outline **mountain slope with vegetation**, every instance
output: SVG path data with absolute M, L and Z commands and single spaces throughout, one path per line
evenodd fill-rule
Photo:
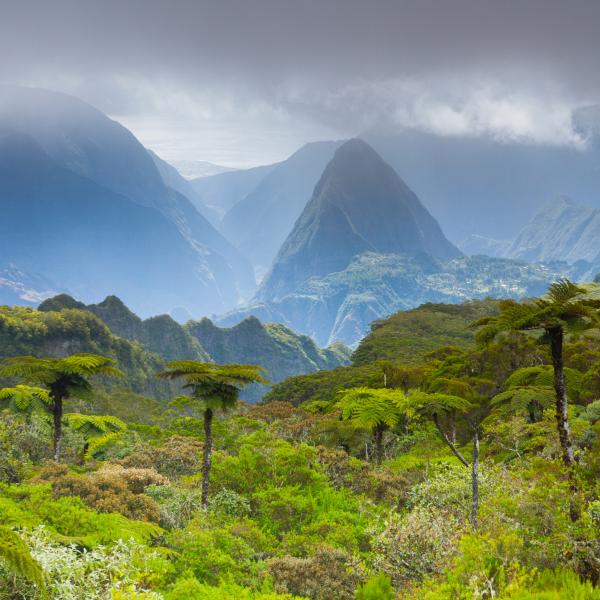
M 600 501 L 597 479 L 600 463 L 599 286 L 578 287 L 565 280 L 553 286 L 546 297 L 525 302 L 470 302 L 460 306 L 427 305 L 379 323 L 356 354 L 357 365 L 303 377 L 317 382 L 302 392 L 287 381 L 276 387 L 290 395 L 261 405 L 234 404 L 243 382 L 252 380 L 254 369 L 229 364 L 208 371 L 202 363 L 174 362 L 162 376 L 189 381 L 186 397 L 176 390 L 160 399 L 170 409 L 144 414 L 145 425 L 130 419 L 82 412 L 65 414 L 61 462 L 52 459 L 52 428 L 47 410 L 32 401 L 57 394 L 48 383 L 30 378 L 55 363 L 0 362 L 0 374 L 11 373 L 18 387 L 0 389 L 0 595 L 9 598 L 67 600 L 139 599 L 144 600 L 439 600 L 494 597 L 500 600 L 600 599 Z M 38 325 L 74 314 L 99 324 L 91 312 L 69 307 L 60 312 L 12 309 L 11 318 L 28 314 Z M 555 413 L 568 393 L 567 435 L 577 461 L 567 466 Z M 562 360 L 557 360 L 556 343 L 549 344 L 547 328 L 560 328 Z M 215 332 L 215 345 L 230 353 L 226 332 Z M 418 341 L 411 355 L 407 340 Z M 115 397 L 112 408 L 129 399 Z M 98 379 L 82 374 L 96 388 Z M 73 355 L 69 364 L 85 364 Z
M 313 337 L 319 345 L 327 345 L 339 341 L 354 347 L 367 333 L 372 321 L 382 319 L 399 310 L 413 308 L 427 302 L 459 303 L 470 299 L 524 297 L 538 295 L 550 282 L 571 271 L 567 264 L 531 265 L 518 261 L 477 256 L 446 261 L 435 260 L 426 255 L 412 257 L 403 255 L 366 253 L 354 258 L 345 270 L 322 277 L 313 277 L 295 290 L 274 301 L 255 302 L 219 319 L 219 325 L 229 326 L 252 314 L 264 321 L 274 321 L 282 323 L 295 330 Z
M 186 324 L 185 329 L 199 341 L 214 361 L 221 364 L 232 363 L 248 363 L 261 365 L 266 369 L 265 378 L 272 383 L 276 383 L 292 375 L 328 369 L 349 363 L 350 350 L 341 344 L 320 350 L 308 336 L 298 335 L 285 326 L 275 323 L 261 323 L 256 317 L 249 317 L 231 328 L 220 328 L 207 318 L 197 322 L 193 321 Z M 256 384 L 244 394 L 245 399 L 255 401 L 262 397 L 266 390 L 264 385 Z
M 114 336 L 138 343 L 147 351 L 159 356 L 163 362 L 175 360 L 192 360 L 205 362 L 249 364 L 256 364 L 265 369 L 265 378 L 272 383 L 276 383 L 290 376 L 339 366 L 349 363 L 350 349 L 340 344 L 324 349 L 318 348 L 312 339 L 294 332 L 285 326 L 274 323 L 262 323 L 254 317 L 248 318 L 232 328 L 219 328 L 207 318 L 200 321 L 191 321 L 182 326 L 167 315 L 161 315 L 143 320 L 129 310 L 119 298 L 111 295 L 98 304 L 86 305 L 65 294 L 45 300 L 39 307 L 41 313 L 75 315 L 83 311 L 90 313 L 102 321 Z M 269 388 L 256 384 L 243 392 L 242 397 L 247 401 L 257 402 Z

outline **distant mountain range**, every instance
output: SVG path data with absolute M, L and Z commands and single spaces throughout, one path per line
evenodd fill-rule
M 582 260 L 592 263 L 600 263 L 600 208 L 592 208 L 576 204 L 567 197 L 561 196 L 543 207 L 520 232 L 516 238 L 506 251 L 505 256 L 533 262 L 552 261 L 562 260 L 571 263 Z
M 538 294 L 556 277 L 593 278 L 600 269 L 600 170 L 600 107 L 591 107 L 574 113 L 575 128 L 586 140 L 580 149 L 532 145 L 479 138 L 442 137 L 411 130 L 370 132 L 361 140 L 308 143 L 281 163 L 190 179 L 139 143 L 132 133 L 87 104 L 63 94 L 0 85 L 0 303 L 34 305 L 59 292 L 67 292 L 97 315 L 103 306 L 90 304 L 96 298 L 115 294 L 142 317 L 170 312 L 180 322 L 211 315 L 221 325 L 234 326 L 247 316 L 282 323 L 327 345 L 339 340 L 354 345 L 367 330 L 370 321 L 429 300 L 449 302 L 492 295 L 502 297 Z M 148 345 L 146 327 L 167 322 L 163 320 L 134 326 L 136 340 Z M 565 196 L 540 209 L 545 199 L 563 191 L 590 207 L 576 205 Z M 179 325 L 171 319 L 168 328 L 177 340 Z
M 310 335 L 322 345 L 338 341 L 353 345 L 367 332 L 371 321 L 384 317 L 400 309 L 411 308 L 425 302 L 457 302 L 469 298 L 521 296 L 540 294 L 557 275 L 560 269 L 484 257 L 467 258 L 445 237 L 438 223 L 394 171 L 371 147 L 361 140 L 350 140 L 338 149 L 319 180 L 313 195 L 278 254 L 272 268 L 249 305 L 222 318 L 220 324 L 231 324 L 251 314 L 263 319 L 281 322 Z
M 148 315 L 182 306 L 195 315 L 205 315 L 234 306 L 254 289 L 252 265 L 198 211 L 187 197 L 165 183 L 153 159 L 130 132 L 95 109 L 72 97 L 42 90 L 2 86 L 0 90 L 0 201 L 3 217 L 0 227 L 0 268 L 12 267 L 30 274 L 42 274 L 63 290 L 69 290 L 84 300 L 114 292 L 124 297 L 141 314 Z
M 189 180 L 210 176 L 235 170 L 235 169 L 205 161 L 197 160 L 177 160 L 172 162 L 172 164 L 183 177 Z
M 260 183 L 278 164 L 263 166 L 218 174 L 194 179 L 190 182 L 194 190 L 200 195 L 203 205 L 218 215 L 219 220 L 223 218 L 228 211 L 254 190 Z

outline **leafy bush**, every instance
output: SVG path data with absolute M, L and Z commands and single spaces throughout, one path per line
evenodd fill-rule
M 114 591 L 121 590 L 135 592 L 144 591 L 143 579 L 147 570 L 168 571 L 168 564 L 160 559 L 159 555 L 132 541 L 118 541 L 109 548 L 101 547 L 88 551 L 79 549 L 74 545 L 64 545 L 54 542 L 44 528 L 38 528 L 30 532 L 24 531 L 22 535 L 33 556 L 42 567 L 50 598 L 58 600 L 106 600 Z M 0 566 L 0 595 L 29 599 L 37 598 L 37 592 L 22 578 L 14 578 Z M 161 598 L 156 594 L 147 594 L 146 598 Z
M 274 581 L 275 590 L 280 593 L 289 593 L 310 598 L 312 600 L 349 600 L 353 598 L 355 589 L 364 578 L 364 574 L 359 563 L 344 551 L 323 546 L 318 548 L 315 554 L 308 558 L 299 558 L 288 556 L 270 560 L 268 564 L 268 570 Z

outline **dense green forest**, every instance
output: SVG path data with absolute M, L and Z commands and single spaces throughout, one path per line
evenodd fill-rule
M 110 321 L 96 308 L 49 303 L 39 309 L 0 308 L 0 559 L 0 599 L 327 600 L 465 600 L 491 598 L 523 600 L 600 600 L 600 323 L 600 285 L 580 287 L 561 280 L 542 298 L 523 302 L 486 300 L 455 305 L 431 304 L 378 321 L 357 348 L 349 365 L 291 377 L 273 386 L 260 404 L 241 402 L 242 391 L 264 383 L 270 374 L 248 361 L 232 360 L 226 351 L 238 343 L 206 321 L 184 328 L 179 347 L 189 350 L 163 357 L 149 348 L 145 322 Z M 212 332 L 212 344 L 198 342 L 193 328 Z M 272 335 L 290 335 L 273 325 Z M 222 351 L 216 363 L 205 361 Z

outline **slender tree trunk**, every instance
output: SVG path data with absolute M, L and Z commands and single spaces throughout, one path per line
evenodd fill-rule
M 379 466 L 382 462 L 383 456 L 383 437 L 384 429 L 381 425 L 377 425 L 374 430 L 374 437 L 376 453 L 376 462 Z
M 56 462 L 60 462 L 61 456 L 62 432 L 63 402 L 62 396 L 55 396 L 53 403 L 53 441 L 54 459 Z
M 472 440 L 473 446 L 473 455 L 471 467 L 472 492 L 471 523 L 474 530 L 477 530 L 478 524 L 479 494 L 479 457 L 480 451 L 478 429 L 475 426 Z
M 439 418 L 437 414 L 433 414 L 432 419 L 437 428 L 440 435 L 444 441 L 449 447 L 453 453 L 465 467 L 469 467 L 469 463 L 463 456 L 452 441 L 451 441 L 443 430 L 439 421 Z
M 568 401 L 564 373 L 563 349 L 564 335 L 563 328 L 559 326 L 547 330 L 550 341 L 551 352 L 554 374 L 554 386 L 556 397 L 556 418 L 558 435 L 562 452 L 562 458 L 568 472 L 570 488 L 570 517 L 572 521 L 578 521 L 580 513 L 577 503 L 577 497 L 579 492 L 575 478 L 575 460 L 568 418 Z
M 211 408 L 206 408 L 204 414 L 204 430 L 205 436 L 203 456 L 202 475 L 202 485 L 201 502 L 202 508 L 206 509 L 208 505 L 209 484 L 210 476 L 212 453 L 212 424 L 213 412 Z
M 449 415 L 450 429 L 450 440 L 454 446 L 456 443 L 456 418 L 455 411 L 451 411 Z

